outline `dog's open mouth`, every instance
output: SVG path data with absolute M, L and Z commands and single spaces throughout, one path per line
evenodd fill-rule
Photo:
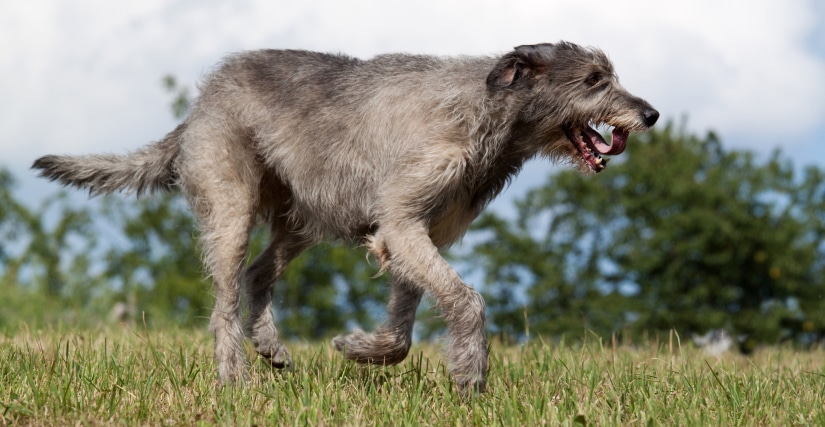
M 614 128 L 611 134 L 611 143 L 607 143 L 598 131 L 589 126 L 579 127 L 567 126 L 565 130 L 566 135 L 590 169 L 595 172 L 599 172 L 605 169 L 609 159 L 601 156 L 604 155 L 617 155 L 621 153 L 625 150 L 629 132 L 619 128 Z

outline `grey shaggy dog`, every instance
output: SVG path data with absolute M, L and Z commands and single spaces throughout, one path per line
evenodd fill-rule
M 332 340 L 346 358 L 362 363 L 394 364 L 403 360 L 409 351 L 416 309 L 424 293 L 429 294 L 448 325 L 447 359 L 453 379 L 463 392 L 484 391 L 488 353 L 484 302 L 479 293 L 465 283 L 438 252 L 460 239 L 471 222 L 531 157 L 542 156 L 575 164 L 583 171 L 598 172 L 606 167 L 607 157 L 624 151 L 629 132 L 647 130 L 660 116 L 650 104 L 621 88 L 608 57 L 597 49 L 561 42 L 520 46 L 500 57 L 439 57 L 389 53 L 366 61 L 346 56 L 294 50 L 260 50 L 231 55 L 201 84 L 200 94 L 186 120 L 163 139 L 127 155 L 45 156 L 33 162 L 41 176 L 90 191 L 91 195 L 124 191 L 138 194 L 179 188 L 186 196 L 199 222 L 205 265 L 214 280 L 216 303 L 209 325 L 215 336 L 215 355 L 221 384 L 243 379 L 248 363 L 241 344 L 246 333 L 258 353 L 278 368 L 291 365 L 290 353 L 280 340 L 272 315 L 272 288 L 290 260 L 325 238 L 365 245 L 392 279 L 386 319 L 373 333 L 355 331 Z M 264 251 L 244 270 L 250 232 L 259 220 L 271 227 L 271 240 Z M 604 124 L 614 127 L 610 144 L 591 126 Z M 246 292 L 249 316 L 244 326 L 241 315 L 242 289 Z

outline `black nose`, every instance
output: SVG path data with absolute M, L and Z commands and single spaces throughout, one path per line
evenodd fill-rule
M 643 115 L 646 126 L 650 127 L 654 125 L 657 121 L 659 117 L 659 113 L 657 110 L 653 109 L 648 109 L 643 112 Z

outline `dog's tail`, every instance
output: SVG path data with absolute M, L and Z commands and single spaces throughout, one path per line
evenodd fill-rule
M 47 155 L 36 160 L 31 168 L 39 171 L 39 176 L 68 185 L 89 190 L 91 196 L 122 191 L 139 195 L 162 190 L 169 191 L 178 179 L 174 164 L 180 152 L 180 139 L 186 127 L 185 123 L 180 125 L 163 139 L 127 155 L 102 155 L 68 156 Z

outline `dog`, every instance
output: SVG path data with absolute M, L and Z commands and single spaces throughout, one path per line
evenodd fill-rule
M 243 380 L 248 362 L 241 343 L 248 335 L 257 352 L 277 368 L 289 366 L 292 359 L 272 320 L 272 287 L 291 259 L 321 240 L 330 239 L 364 245 L 391 279 L 387 318 L 372 334 L 357 330 L 333 339 L 333 345 L 348 359 L 362 363 L 393 364 L 402 361 L 409 351 L 416 308 L 426 292 L 448 325 L 447 359 L 451 377 L 462 392 L 483 392 L 486 382 L 488 353 L 484 299 L 464 282 L 438 252 L 460 239 L 473 219 L 496 197 L 527 160 L 539 156 L 575 165 L 586 174 L 604 171 L 609 156 L 624 152 L 630 132 L 642 132 L 654 125 L 660 114 L 646 101 L 629 93 L 620 85 L 608 57 L 598 49 L 562 42 L 519 46 L 499 57 L 441 57 L 391 53 L 364 60 L 342 55 L 295 50 L 258 50 L 228 56 L 201 85 L 200 94 L 185 120 L 161 140 L 127 155 L 43 156 L 31 166 L 43 177 L 88 190 L 91 196 L 122 191 L 136 194 L 181 189 L 198 220 L 205 267 L 212 277 L 217 300 L 210 319 L 219 380 L 223 384 Z M 269 225 L 272 237 L 264 251 L 244 270 L 249 237 L 257 221 Z M 244 326 L 241 314 L 241 289 L 246 292 L 249 316 Z M 591 125 L 613 126 L 609 143 Z

